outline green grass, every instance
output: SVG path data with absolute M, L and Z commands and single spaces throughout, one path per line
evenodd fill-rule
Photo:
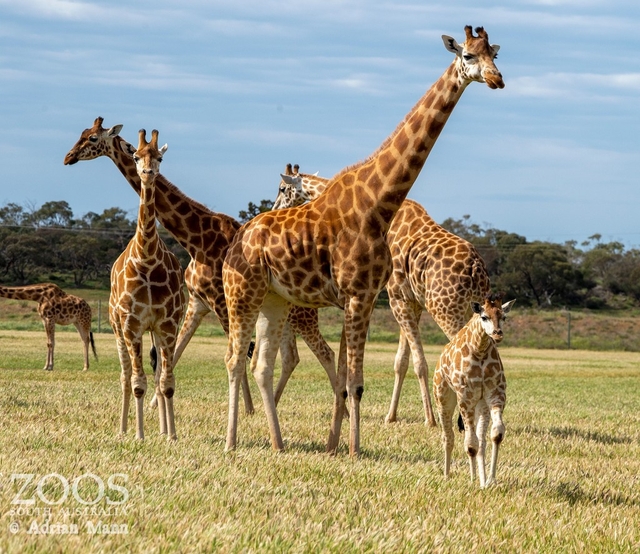
M 44 332 L 0 331 L 0 431 L 3 437 L 0 452 L 0 552 L 163 552 L 230 551 L 567 552 L 627 552 L 640 550 L 640 354 L 501 348 L 508 380 L 508 401 L 504 417 L 507 431 L 500 453 L 497 485 L 484 491 L 470 483 L 461 436 L 457 436 L 452 477 L 445 482 L 442 473 L 443 456 L 439 430 L 425 428 L 416 377 L 406 378 L 397 424 L 383 424 L 393 384 L 394 343 L 368 343 L 365 360 L 365 393 L 362 406 L 362 456 L 355 461 L 348 457 L 345 426 L 338 456 L 323 453 L 333 404 L 326 375 L 304 346 L 299 347 L 302 359 L 278 407 L 286 450 L 278 455 L 270 450 L 266 423 L 255 383 L 251 383 L 257 411 L 253 416 L 240 415 L 237 452 L 225 455 L 227 380 L 223 360 L 226 340 L 215 337 L 195 337 L 177 368 L 176 414 L 179 440 L 172 444 L 157 436 L 157 413 L 145 410 L 145 442 L 116 436 L 121 398 L 115 340 L 106 334 L 96 336 L 100 360 L 82 373 L 81 342 L 75 333 L 58 333 L 55 371 L 44 373 L 45 345 Z M 42 524 L 46 506 L 35 485 L 44 478 L 41 494 L 52 501 L 62 498 L 64 490 L 55 472 L 70 482 L 91 473 L 106 484 L 111 474 L 126 474 L 127 500 L 115 511 L 94 516 L 70 493 L 59 506 L 51 506 L 51 523 L 78 524 L 79 535 L 31 535 L 26 532 L 34 520 Z M 18 512 L 13 501 L 22 481 L 11 481 L 12 474 L 34 474 L 22 497 L 35 499 L 31 513 Z M 97 522 L 127 526 L 127 535 L 87 534 L 87 526 Z M 100 492 L 94 479 L 83 477 L 77 488 L 81 499 L 95 499 Z M 432 345 L 425 350 L 432 370 L 441 348 Z M 104 497 L 94 508 L 108 509 Z M 20 527 L 15 535 L 9 531 L 12 522 Z

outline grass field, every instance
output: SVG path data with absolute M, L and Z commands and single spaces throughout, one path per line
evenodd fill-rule
M 508 380 L 508 402 L 504 417 L 507 431 L 500 453 L 497 485 L 484 491 L 470 481 L 461 436 L 457 436 L 452 477 L 446 482 L 442 474 L 442 451 L 439 430 L 425 428 L 416 377 L 406 379 L 397 424 L 384 425 L 393 382 L 394 344 L 368 343 L 365 360 L 365 391 L 362 410 L 362 456 L 356 460 L 348 458 L 345 425 L 339 454 L 332 458 L 323 453 L 333 404 L 326 375 L 304 346 L 300 346 L 302 362 L 294 374 L 279 408 L 286 451 L 277 455 L 270 450 L 267 428 L 257 389 L 252 381 L 256 414 L 239 418 L 239 446 L 234 454 L 225 454 L 227 382 L 223 359 L 226 341 L 216 337 L 195 337 L 177 369 L 176 415 L 179 440 L 172 444 L 158 436 L 157 414 L 149 409 L 145 415 L 146 440 L 138 443 L 131 432 L 124 439 L 116 436 L 121 398 L 114 336 L 97 334 L 98 361 L 82 373 L 81 342 L 75 333 L 57 333 L 56 370 L 44 373 L 45 343 L 43 331 L 0 331 L 0 398 L 2 447 L 0 451 L 0 552 L 197 552 L 212 551 L 471 552 L 627 552 L 640 550 L 640 354 L 501 348 Z M 441 347 L 429 346 L 426 355 L 432 370 Z

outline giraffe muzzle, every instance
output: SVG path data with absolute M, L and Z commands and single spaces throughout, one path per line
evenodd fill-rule
M 497 73 L 491 73 L 487 72 L 484 76 L 485 81 L 489 88 L 494 89 L 503 89 L 505 85 L 502 76 L 499 72 Z

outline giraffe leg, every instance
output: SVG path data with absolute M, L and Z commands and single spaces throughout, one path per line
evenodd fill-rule
M 433 389 L 434 399 L 442 427 L 442 437 L 445 457 L 444 464 L 444 473 L 445 479 L 449 477 L 455 437 L 454 436 L 452 419 L 457 403 L 456 393 L 450 387 L 446 381 L 443 370 L 437 368 L 434 374 L 433 381 Z
M 162 355 L 162 369 L 161 376 L 159 380 L 159 391 L 164 400 L 164 408 L 166 427 L 166 433 L 169 440 L 177 440 L 174 411 L 175 377 L 173 370 L 172 364 L 174 357 L 174 349 L 170 343 L 161 349 Z
M 147 380 L 144 372 L 142 360 L 142 342 L 138 337 L 125 334 L 125 338 L 132 366 L 131 383 L 132 391 L 136 401 L 136 437 L 140 440 L 144 440 L 144 429 L 143 406 L 144 395 L 147 388 Z
M 117 324 L 112 324 L 116 336 L 118 356 L 120 361 L 121 371 L 120 379 L 123 398 L 120 422 L 120 434 L 124 435 L 127 431 L 128 416 L 131 394 L 131 380 L 132 368 L 128 350 L 121 330 Z
M 505 431 L 505 427 L 502 418 L 502 414 L 504 406 L 504 402 L 498 402 L 492 406 L 490 411 L 492 422 L 491 436 L 492 444 L 492 454 L 489 477 L 485 485 L 488 486 L 494 483 L 496 478 L 497 464 L 499 447 L 504 437 Z
M 365 343 L 371 314 L 377 294 L 376 296 L 362 298 L 352 297 L 345 304 L 345 328 L 347 343 L 347 362 L 348 366 L 347 381 L 347 391 L 350 402 L 350 431 L 349 448 L 351 457 L 358 457 L 360 450 L 360 405 L 364 390 L 363 364 Z
M 226 336 L 230 337 L 229 316 L 228 309 L 224 294 L 222 294 L 215 297 L 214 310 Z M 245 370 L 243 375 L 241 377 L 241 384 L 243 395 L 245 414 L 253 414 L 255 410 L 252 399 L 247 375 L 246 372 L 246 361 L 243 361 Z M 251 338 L 250 336 L 245 353 L 245 354 L 249 352 L 249 346 L 251 342 Z
M 339 443 L 342 422 L 346 409 L 345 402 L 346 404 L 347 392 L 346 385 L 348 368 L 347 363 L 347 350 L 346 333 L 343 325 L 338 361 L 338 367 L 334 397 L 334 405 L 329 436 L 327 443 L 326 452 L 336 456 Z
M 475 410 L 477 421 L 476 432 L 479 442 L 479 447 L 477 457 L 477 464 L 479 477 L 480 487 L 484 488 L 486 484 L 486 468 L 485 464 L 486 442 L 486 434 L 490 417 L 489 407 L 483 397 L 478 403 Z
M 174 355 L 173 356 L 173 367 L 175 368 L 185 349 L 205 316 L 212 311 L 210 308 L 191 291 L 190 291 L 188 307 L 178 337 Z
M 234 326 L 229 329 L 229 340 L 225 360 L 228 373 L 229 387 L 228 421 L 225 451 L 235 450 L 237 442 L 237 428 L 239 395 L 242 380 L 246 378 L 246 356 L 252 336 L 258 313 L 252 313 L 242 320 L 234 321 Z
M 460 410 L 460 415 L 462 416 L 465 428 L 464 448 L 468 455 L 471 478 L 471 482 L 475 481 L 476 475 L 476 469 L 477 455 L 479 448 L 479 441 L 475 429 L 475 408 L 470 406 L 469 398 L 466 398 L 465 389 L 461 391 L 457 391 L 458 403 Z
M 285 387 L 293 371 L 298 364 L 300 360 L 297 347 L 295 335 L 289 323 L 285 322 L 282 337 L 280 344 L 280 350 L 282 366 L 281 375 L 275 393 L 274 399 L 277 406 Z M 258 355 L 257 348 L 254 352 L 254 358 Z
M 410 353 L 409 344 L 403 331 L 401 328 L 397 352 L 395 357 L 394 366 L 394 371 L 395 377 L 393 390 L 389 410 L 385 420 L 386 423 L 392 423 L 397 421 L 397 412 L 401 390 L 408 368 Z
M 262 305 L 256 326 L 256 340 L 258 355 L 256 360 L 251 359 L 254 366 L 254 376 L 261 393 L 269 427 L 270 435 L 273 449 L 279 451 L 284 449 L 276 408 L 273 389 L 273 377 L 275 361 L 280 343 L 284 324 L 290 307 L 289 303 L 280 296 L 268 293 Z
M 80 336 L 83 343 L 83 348 L 84 362 L 83 371 L 87 371 L 89 368 L 89 357 L 90 335 L 90 330 L 86 329 L 86 327 L 77 322 L 74 324 Z
M 299 332 L 307 345 L 323 367 L 331 384 L 332 388 L 335 392 L 337 380 L 335 361 L 335 355 L 320 332 L 318 320 L 318 311 L 313 309 L 312 313 L 313 319 L 306 325 L 299 328 Z
M 43 322 L 47 338 L 47 358 L 46 363 L 43 369 L 51 372 L 54 368 L 54 359 L 55 337 L 55 321 L 50 318 L 44 318 Z

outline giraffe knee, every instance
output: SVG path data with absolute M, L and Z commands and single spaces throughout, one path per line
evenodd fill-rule
M 504 424 L 493 428 L 492 429 L 491 435 L 491 439 L 494 444 L 500 444 L 503 440 L 505 432 Z
M 362 386 L 360 386 L 356 388 L 356 390 L 355 395 L 358 401 L 360 401 L 362 397 L 364 392 L 364 387 Z
M 174 392 L 175 392 L 173 388 L 168 388 L 163 391 L 164 398 L 171 398 L 174 396 Z
M 145 392 L 144 388 L 139 387 L 135 387 L 133 390 L 133 395 L 134 393 L 135 398 L 140 398 L 144 396 Z

